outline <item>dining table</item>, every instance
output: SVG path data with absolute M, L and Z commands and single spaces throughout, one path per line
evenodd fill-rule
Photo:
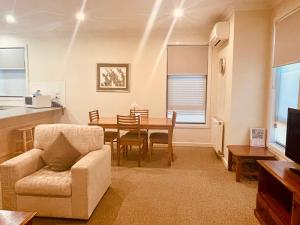
M 163 117 L 159 118 L 154 118 L 151 117 L 147 118 L 141 118 L 140 123 L 140 129 L 155 130 L 166 130 L 168 133 L 168 166 L 171 166 L 171 162 L 173 161 L 173 157 L 172 138 L 172 120 L 168 118 Z M 116 129 L 118 128 L 117 121 L 117 117 L 102 117 L 98 119 L 98 120 L 90 122 L 89 125 L 94 125 L 99 126 L 105 129 Z

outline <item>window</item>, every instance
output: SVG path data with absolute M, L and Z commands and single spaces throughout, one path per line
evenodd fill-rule
M 206 92 L 207 76 L 203 75 L 168 75 L 168 105 L 167 109 L 169 118 L 172 116 L 172 111 L 177 111 L 177 123 L 186 123 L 205 124 L 206 120 Z
M 170 118 L 173 111 L 177 111 L 177 123 L 192 124 L 206 124 L 206 112 L 207 90 L 208 59 L 208 45 L 169 45 L 167 55 L 168 62 L 167 69 L 167 113 Z
M 275 123 L 274 136 L 275 142 L 285 147 L 286 141 L 286 136 L 287 118 L 288 108 L 298 108 L 299 94 L 300 72 L 300 63 L 296 63 L 298 64 L 294 64 L 283 66 L 278 67 L 274 69 L 275 75 L 275 92 L 276 96 L 275 107 Z
M 25 96 L 26 92 L 26 86 L 25 53 L 25 48 L 22 47 L 18 48 L 0 48 L 0 97 L 20 97 Z

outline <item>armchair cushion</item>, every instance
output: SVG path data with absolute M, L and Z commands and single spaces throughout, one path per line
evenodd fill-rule
M 44 150 L 48 148 L 52 143 L 60 132 L 63 132 L 65 136 L 74 147 L 83 155 L 87 154 L 88 152 L 97 150 L 102 148 L 104 142 L 104 138 L 103 129 L 97 126 L 74 125 L 70 124 L 43 124 L 35 127 L 34 149 L 35 148 Z
M 61 132 L 54 141 L 42 154 L 42 158 L 47 165 L 48 165 L 49 169 L 56 171 L 64 171 L 69 169 L 77 160 L 81 155 L 72 145 L 66 138 L 62 132 Z
M 46 196 L 62 196 L 67 197 L 71 196 L 71 182 L 72 184 L 71 174 L 70 170 L 61 172 L 56 172 L 48 169 L 45 167 L 28 176 L 27 176 L 16 182 L 15 186 L 15 190 L 17 194 L 23 195 Z

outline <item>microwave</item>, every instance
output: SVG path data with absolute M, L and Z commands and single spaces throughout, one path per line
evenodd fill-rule
M 25 97 L 25 107 L 34 108 L 47 108 L 52 106 L 52 99 L 50 95 L 40 95 L 38 96 L 31 96 Z

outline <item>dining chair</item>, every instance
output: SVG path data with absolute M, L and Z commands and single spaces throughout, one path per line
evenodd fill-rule
M 140 116 L 125 116 L 117 115 L 118 138 L 117 158 L 118 162 L 118 167 L 120 164 L 120 153 L 122 149 L 123 152 L 127 151 L 127 147 L 130 146 L 138 146 L 138 165 L 140 168 L 141 164 L 141 155 L 143 152 L 144 147 L 145 149 L 145 136 L 141 135 L 140 124 Z M 123 134 L 125 130 L 128 133 Z
M 149 117 L 149 109 L 130 109 L 130 115 L 133 116 L 137 116 L 139 115 L 141 119 L 148 119 Z M 141 135 L 143 135 L 147 138 L 145 138 L 146 142 L 145 144 L 147 152 L 148 150 L 148 129 L 144 129 L 146 130 L 141 130 Z M 127 133 L 130 134 L 132 134 L 132 132 Z M 131 151 L 131 148 L 130 149 Z
M 171 140 L 173 137 L 173 132 L 176 122 L 176 112 L 173 112 L 172 117 L 172 126 L 171 133 L 169 134 L 167 133 L 157 132 L 151 133 L 149 138 L 150 140 L 150 150 L 149 148 L 150 154 L 150 160 L 152 159 L 153 149 L 153 145 L 156 144 L 168 144 L 168 139 L 170 134 L 171 135 Z M 172 160 L 173 158 L 173 144 L 172 146 Z
M 111 156 L 113 160 L 114 158 L 114 150 L 113 143 L 117 141 L 118 132 L 116 131 L 106 131 L 104 127 L 103 129 L 104 133 L 104 143 L 109 142 L 111 147 Z M 94 110 L 89 112 L 89 116 L 90 122 L 95 122 L 99 120 L 100 118 L 99 114 L 99 110 Z
M 149 118 L 149 109 L 130 109 L 130 115 L 133 116 L 139 115 L 142 119 L 145 118 Z

